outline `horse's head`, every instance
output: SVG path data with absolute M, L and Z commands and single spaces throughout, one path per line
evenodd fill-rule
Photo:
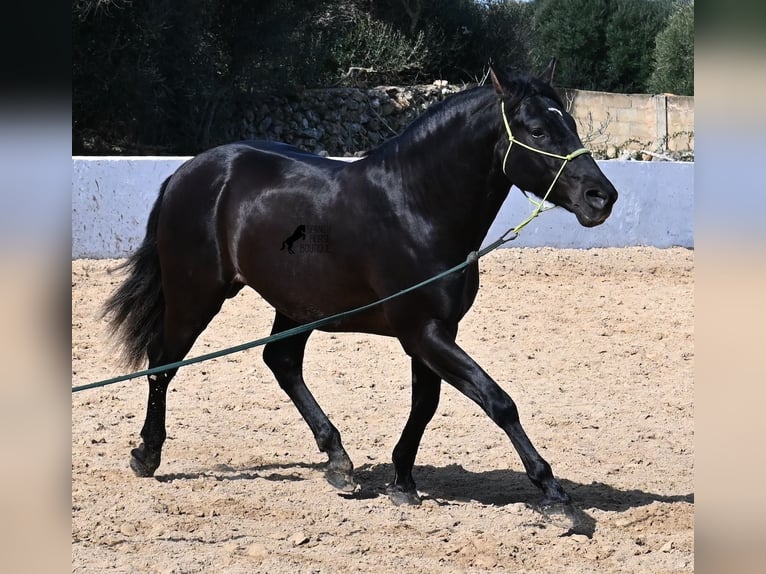
M 544 73 L 538 78 L 517 75 L 510 76 L 490 70 L 492 82 L 501 102 L 500 111 L 506 134 L 498 144 L 497 153 L 502 154 L 503 170 L 513 184 L 575 214 L 581 225 L 591 227 L 603 223 L 610 214 L 618 195 L 614 187 L 602 172 L 588 151 L 584 149 L 576 128 L 576 123 L 551 85 L 556 62 L 553 58 Z

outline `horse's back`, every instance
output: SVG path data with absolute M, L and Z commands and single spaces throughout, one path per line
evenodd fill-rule
M 339 169 L 348 164 L 345 161 L 332 159 L 304 150 L 296 146 L 287 143 L 263 140 L 244 140 L 231 145 L 243 145 L 255 150 L 273 154 L 288 159 L 328 169 Z
M 214 147 L 193 157 L 182 165 L 171 177 L 163 199 L 163 212 L 167 224 L 183 226 L 183 219 L 190 225 L 193 219 L 201 220 L 211 216 L 220 205 L 222 192 L 234 190 L 241 202 L 266 192 L 281 189 L 286 192 L 295 187 L 294 182 L 297 177 L 314 189 L 319 189 L 340 169 L 346 165 L 344 161 L 333 160 L 311 153 L 291 145 L 277 142 L 254 140 L 246 140 Z
M 197 155 L 181 167 L 171 179 L 163 199 L 158 237 L 163 265 L 180 275 L 210 273 L 226 285 L 245 284 L 251 286 L 287 316 L 303 322 L 368 302 L 374 297 L 362 274 L 357 260 L 366 250 L 361 250 L 351 220 L 348 203 L 349 188 L 339 184 L 338 172 L 349 164 L 308 153 L 290 145 L 273 142 L 245 141 L 217 147 Z M 346 292 L 346 298 L 338 298 L 338 292 Z

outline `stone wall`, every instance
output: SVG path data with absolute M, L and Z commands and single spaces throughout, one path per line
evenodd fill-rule
M 240 102 L 227 130 L 227 140 L 262 139 L 286 142 L 319 154 L 339 157 L 357 155 L 400 133 L 416 117 L 432 104 L 465 88 L 437 80 L 434 84 L 405 87 L 345 88 L 310 90 L 290 95 L 259 95 Z M 641 150 L 673 154 L 675 158 L 692 159 L 694 147 L 694 98 L 669 95 L 617 94 L 576 90 L 563 90 L 567 105 L 578 124 L 578 129 L 584 143 L 593 149 L 595 156 L 603 158 L 626 158 Z
M 359 154 L 402 132 L 407 125 L 431 105 L 463 88 L 438 81 L 432 84 L 407 87 L 339 88 L 306 91 L 299 95 L 283 96 L 260 96 L 241 103 L 227 135 L 230 140 L 247 139 L 263 139 L 286 142 L 318 154 L 341 157 Z

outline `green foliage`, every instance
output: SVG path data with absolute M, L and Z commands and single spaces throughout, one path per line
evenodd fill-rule
M 138 0 L 82 1 L 73 4 L 73 153 L 159 153 L 190 154 L 222 140 L 220 119 L 229 116 L 236 97 L 255 90 L 292 88 L 323 81 L 326 77 L 312 49 L 310 30 L 321 29 L 322 22 L 312 18 L 319 13 L 306 11 L 307 2 L 296 0 L 189 0 L 185 2 L 170 0 Z
M 654 54 L 655 67 L 649 83 L 650 89 L 656 93 L 663 93 L 667 92 L 682 95 L 694 95 L 694 2 L 688 3 L 679 3 L 677 9 L 668 21 L 667 27 L 657 36 Z
M 439 0 L 340 0 L 333 2 L 299 0 L 74 0 L 72 5 L 73 65 L 73 153 L 149 153 L 192 154 L 225 140 L 225 127 L 242 100 L 257 92 L 291 93 L 307 88 L 342 85 L 403 84 L 444 79 L 454 83 L 479 81 L 486 73 L 489 62 L 529 70 L 543 70 L 551 55 L 560 59 L 555 83 L 565 87 L 619 91 L 644 91 L 652 69 L 655 33 L 665 28 L 671 0 Z M 659 89 L 691 94 L 692 88 L 668 86 L 663 79 L 691 75 L 689 29 L 678 16 L 657 41 L 655 84 Z
M 485 65 L 488 57 L 499 64 L 509 66 L 521 70 L 528 70 L 530 66 L 529 48 L 532 31 L 532 4 L 497 0 L 487 2 L 483 8 L 478 11 L 478 25 L 473 31 L 470 49 L 470 61 L 466 62 L 465 67 L 475 69 Z
M 648 81 L 653 69 L 653 55 L 656 35 L 663 29 L 672 10 L 672 0 L 612 0 L 610 17 L 606 26 L 605 37 L 607 60 L 607 67 L 605 71 L 604 84 L 606 90 L 611 92 L 632 93 L 644 93 L 648 87 Z
M 223 125 L 233 115 L 238 101 L 257 91 L 288 93 L 306 88 L 331 86 L 347 83 L 407 83 L 441 78 L 453 81 L 475 81 L 483 76 L 490 56 L 525 67 L 527 48 L 524 37 L 527 10 L 516 2 L 493 0 L 481 4 L 470 0 L 342 0 L 331 3 L 302 0 L 75 0 L 72 5 L 73 63 L 73 153 L 159 153 L 190 154 L 225 140 Z
M 457 81 L 476 81 L 484 75 L 490 60 L 524 69 L 528 64 L 528 34 L 530 30 L 532 9 L 529 3 L 510 0 L 400 0 L 376 0 L 371 6 L 371 13 L 374 18 L 388 23 L 411 38 L 420 31 L 424 34 L 424 44 L 429 52 L 422 62 L 421 76 Z
M 425 41 L 425 35 L 422 30 L 417 32 L 413 38 L 409 38 L 391 25 L 359 11 L 354 11 L 342 24 L 340 32 L 327 44 L 331 63 L 336 67 L 335 81 L 355 78 L 354 71 L 364 73 L 366 81 L 372 79 L 380 83 L 394 83 L 418 73 L 423 67 L 429 53 Z
M 558 85 L 571 88 L 596 90 L 603 89 L 603 81 L 608 67 L 607 50 L 605 40 L 609 9 L 609 0 L 541 0 L 536 2 L 533 24 L 533 32 L 532 59 L 537 69 L 542 69 L 551 57 L 555 56 L 559 61 L 555 80 Z
M 534 4 L 534 32 L 531 42 L 532 59 L 539 67 L 553 55 L 560 60 L 556 81 L 560 85 L 571 88 L 618 92 L 645 92 L 648 88 L 648 81 L 653 69 L 652 57 L 656 35 L 663 29 L 672 10 L 673 0 L 537 0 Z

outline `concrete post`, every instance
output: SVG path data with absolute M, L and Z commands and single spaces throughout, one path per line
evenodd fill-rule
M 655 102 L 656 122 L 656 142 L 655 146 L 658 151 L 666 152 L 668 148 L 668 142 L 669 136 L 668 125 L 667 96 L 664 94 L 654 95 Z

